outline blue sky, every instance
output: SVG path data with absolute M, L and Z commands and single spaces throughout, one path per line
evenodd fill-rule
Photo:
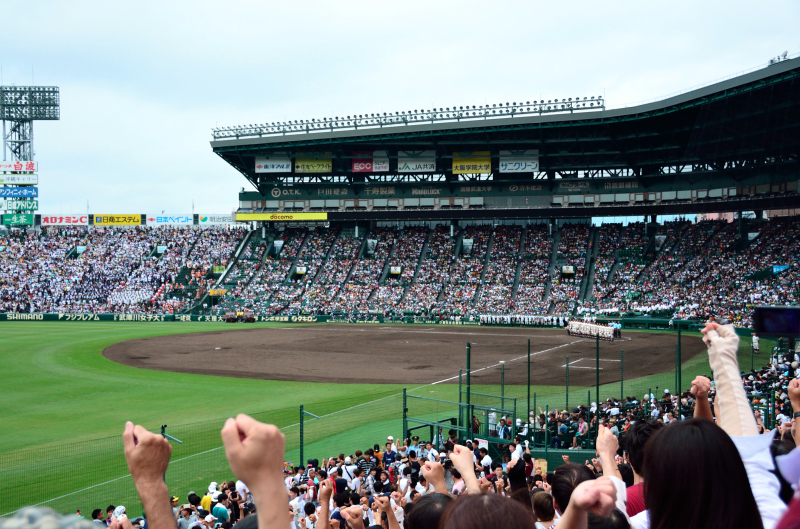
M 360 2 L 172 2 L 133 2 L 59 1 L 5 3 L 0 48 L 2 84 L 61 86 L 61 121 L 35 123 L 35 149 L 40 168 L 40 212 L 50 214 L 86 212 L 86 202 L 95 213 L 188 213 L 194 200 L 196 213 L 224 213 L 236 208 L 237 194 L 246 181 L 210 151 L 211 127 L 357 113 L 604 94 L 611 108 L 664 96 L 762 65 L 781 52 L 800 53 L 800 4 L 793 2 L 545 2 Z

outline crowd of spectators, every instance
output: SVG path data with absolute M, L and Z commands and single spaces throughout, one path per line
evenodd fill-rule
M 169 491 L 163 479 L 172 452 L 168 439 L 128 421 L 123 436 L 124 453 L 144 512 L 142 518 L 117 505 L 93 510 L 90 521 L 35 508 L 22 510 L 11 520 L 0 520 L 0 529 L 92 529 L 100 524 L 110 529 L 262 529 L 280 527 L 291 529 L 468 529 L 488 527 L 581 529 L 586 528 L 638 529 L 680 527 L 692 529 L 746 527 L 789 529 L 796 527 L 800 514 L 800 451 L 797 447 L 800 423 L 791 417 L 800 407 L 800 380 L 792 357 L 775 356 L 765 368 L 741 373 L 737 360 L 739 340 L 732 326 L 708 322 L 702 332 L 714 380 L 699 375 L 684 389 L 617 398 L 565 410 L 533 411 L 527 420 L 510 423 L 508 416 L 484 411 L 473 416 L 470 434 L 438 427 L 426 440 L 406 432 L 377 431 L 371 446 L 342 446 L 338 455 L 318 459 L 316 454 L 296 465 L 285 460 L 285 437 L 276 426 L 263 424 L 243 414 L 227 420 L 220 433 L 231 472 L 201 491 Z M 546 446 L 553 449 L 584 449 L 561 453 L 563 462 L 553 468 L 532 453 Z M 761 396 L 773 391 L 778 393 L 774 410 L 762 405 Z M 486 444 L 484 433 L 504 442 Z

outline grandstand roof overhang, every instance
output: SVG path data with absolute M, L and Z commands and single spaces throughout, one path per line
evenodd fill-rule
M 718 186 L 758 185 L 799 180 L 798 159 L 800 152 L 800 59 L 790 59 L 747 74 L 655 102 L 621 109 L 435 122 L 328 131 L 314 131 L 212 140 L 212 150 L 243 174 L 264 197 L 274 186 L 314 186 L 336 184 L 357 187 L 389 182 L 398 186 L 473 182 L 502 183 L 636 180 L 639 189 L 680 187 L 689 182 L 712 178 Z M 256 157 L 280 155 L 296 160 L 300 157 L 330 158 L 329 172 L 297 174 L 293 167 L 287 173 L 256 173 Z M 397 170 L 398 151 L 435 151 L 436 170 L 428 173 L 402 173 Z M 500 151 L 537 151 L 538 170 L 526 173 L 500 173 Z M 490 152 L 491 170 L 486 174 L 453 174 L 452 165 L 455 153 Z M 352 172 L 352 162 L 366 151 L 386 151 L 390 170 L 380 173 Z

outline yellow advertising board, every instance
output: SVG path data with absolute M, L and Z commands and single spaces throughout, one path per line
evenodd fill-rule
M 304 212 L 298 213 L 285 213 L 276 212 L 272 213 L 236 213 L 236 222 L 257 221 L 285 222 L 302 221 L 323 221 L 328 219 L 328 213 L 308 213 Z
M 141 225 L 141 214 L 94 214 L 94 225 L 99 226 L 126 226 Z
M 223 296 L 227 293 L 227 289 L 210 289 L 209 292 L 210 296 Z
M 294 158 L 294 169 L 295 173 L 328 173 L 332 172 L 332 158 L 300 157 Z
M 453 174 L 491 174 L 491 157 L 489 151 L 478 151 L 476 152 L 466 153 L 462 152 L 453 154 L 452 171 Z

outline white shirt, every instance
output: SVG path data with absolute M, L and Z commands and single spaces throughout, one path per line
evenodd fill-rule
M 247 501 L 248 498 L 248 494 L 247 496 L 248 490 L 246 484 L 242 481 L 241 480 L 237 480 L 235 486 L 236 490 L 240 497 Z M 292 478 L 288 478 L 286 479 L 290 479 Z
M 517 445 L 514 451 L 511 455 L 511 459 L 521 459 L 523 454 L 522 446 L 521 445 Z
M 487 454 L 481 461 L 481 466 L 488 467 L 492 466 L 491 465 L 492 460 L 490 456 Z

